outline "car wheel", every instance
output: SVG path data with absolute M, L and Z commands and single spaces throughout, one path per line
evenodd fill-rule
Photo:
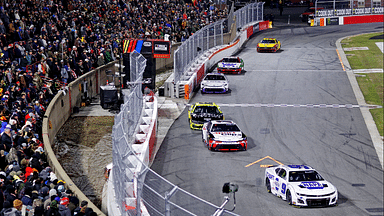
M 292 206 L 292 198 L 291 194 L 289 190 L 287 190 L 286 195 L 286 200 L 290 206 L 291 204 Z
M 266 188 L 268 193 L 271 193 L 271 188 L 270 181 L 267 177 L 266 182 Z

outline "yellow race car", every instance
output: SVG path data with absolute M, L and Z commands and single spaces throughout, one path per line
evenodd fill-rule
M 188 111 L 188 119 L 190 126 L 191 129 L 201 130 L 203 126 L 204 123 L 213 120 L 224 120 L 224 117 L 222 112 L 219 107 L 219 106 L 212 102 L 197 102 L 190 107 Z
M 267 51 L 268 52 L 276 52 L 281 49 L 281 42 L 274 38 L 263 38 L 263 40 L 257 44 L 257 52 Z

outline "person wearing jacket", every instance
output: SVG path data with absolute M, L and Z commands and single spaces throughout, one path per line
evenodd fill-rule
M 3 208 L 0 213 L 0 215 L 9 216 L 21 216 L 21 212 L 17 210 L 17 209 L 13 207 L 9 201 L 5 201 L 3 204 Z
M 69 199 L 68 197 L 64 197 L 60 199 L 60 204 L 58 208 L 59 208 L 59 212 L 61 216 L 72 216 L 71 211 L 68 207 L 69 203 Z

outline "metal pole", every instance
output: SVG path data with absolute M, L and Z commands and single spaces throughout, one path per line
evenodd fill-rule
M 288 15 L 288 26 L 290 23 L 290 15 Z
M 215 212 L 212 216 L 221 216 L 224 210 L 225 205 L 229 202 L 229 197 L 227 196 L 223 197 L 225 198 L 225 201 L 223 203 Z
M 335 4 L 336 0 L 333 0 L 333 14 L 335 17 Z
M 171 216 L 171 207 L 168 201 L 169 201 L 169 200 L 174 194 L 177 190 L 178 188 L 176 185 L 170 192 L 166 192 L 165 197 L 165 215 L 167 216 Z

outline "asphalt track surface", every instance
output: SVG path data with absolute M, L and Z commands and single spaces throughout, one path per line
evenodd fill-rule
M 338 58 L 335 43 L 341 37 L 363 33 L 383 31 L 383 23 L 371 24 L 318 27 L 297 26 L 273 28 L 259 33 L 252 37 L 238 55 L 244 60 L 246 72 L 240 75 L 228 75 L 231 93 L 224 95 L 213 95 L 197 93 L 190 103 L 211 101 L 220 104 L 226 119 L 234 120 L 248 137 L 248 150 L 243 152 L 211 152 L 203 145 L 201 132 L 189 129 L 187 118 L 187 107 L 171 127 L 160 148 L 151 168 L 165 178 L 188 192 L 219 206 L 223 201 L 222 185 L 226 182 L 239 184 L 239 190 L 236 194 L 236 208 L 233 212 L 243 216 L 264 215 L 331 215 L 335 216 L 358 215 L 383 215 L 383 171 L 363 118 L 359 108 L 340 108 L 346 105 L 357 105 L 352 88 Z M 339 190 L 338 206 L 322 208 L 294 208 L 281 199 L 266 192 L 264 184 L 264 168 L 259 165 L 278 164 L 270 158 L 285 164 L 306 164 L 315 168 Z M 275 37 L 282 42 L 282 50 L 276 53 L 256 53 L 256 44 L 264 37 Z M 245 166 L 267 156 L 271 157 L 247 167 Z M 234 200 L 232 196 L 226 209 L 232 209 Z

